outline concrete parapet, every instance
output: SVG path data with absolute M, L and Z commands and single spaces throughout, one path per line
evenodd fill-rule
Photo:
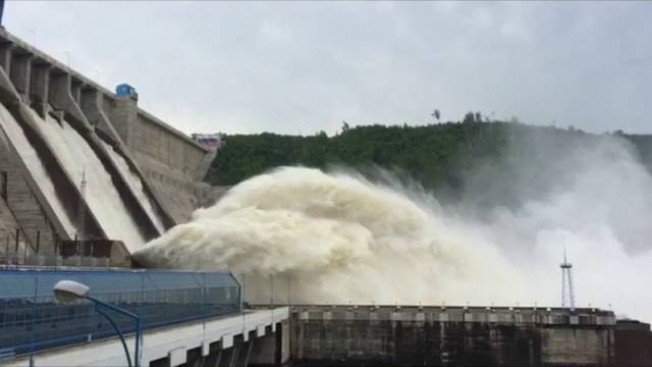
M 310 320 L 314 319 L 331 320 L 335 319 L 362 320 L 376 319 L 381 320 L 404 321 L 417 321 L 426 320 L 430 322 L 437 321 L 489 323 L 518 323 L 540 325 L 589 325 L 604 326 L 615 325 L 616 321 L 614 312 L 591 308 L 577 308 L 573 310 L 566 308 L 498 307 L 463 307 L 449 306 L 445 307 L 437 306 L 402 306 L 398 308 L 394 306 L 369 306 L 333 305 L 294 305 L 292 311 L 299 320 Z

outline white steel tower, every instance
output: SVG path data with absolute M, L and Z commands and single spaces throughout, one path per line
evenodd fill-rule
M 574 289 L 572 277 L 572 264 L 567 261 L 566 250 L 564 246 L 564 254 L 563 263 L 559 264 L 562 270 L 562 308 L 569 308 L 573 311 L 575 308 L 575 304 Z

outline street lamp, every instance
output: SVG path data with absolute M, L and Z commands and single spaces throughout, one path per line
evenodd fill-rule
M 95 310 L 100 314 L 105 317 L 114 328 L 122 343 L 126 356 L 129 367 L 132 367 L 132 364 L 129 352 L 123 336 L 114 320 L 98 307 L 103 306 L 109 309 L 134 319 L 136 323 L 135 336 L 135 346 L 134 357 L 135 367 L 140 367 L 140 347 L 142 335 L 140 318 L 136 315 L 126 310 L 109 304 L 92 297 L 88 295 L 90 288 L 86 285 L 82 283 L 70 280 L 61 280 L 54 285 L 53 290 L 56 299 L 63 303 L 68 303 L 80 299 L 86 299 L 92 301 L 95 306 Z

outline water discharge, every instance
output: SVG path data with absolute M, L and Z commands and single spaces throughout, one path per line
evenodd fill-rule
M 122 240 L 128 249 L 132 250 L 147 242 L 132 219 L 127 208 L 109 174 L 98 157 L 85 139 L 65 120 L 59 122 L 47 114 L 44 120 L 34 111 L 30 110 L 34 118 L 38 123 L 37 125 L 52 148 L 54 153 L 76 185 L 81 189 L 82 181 L 87 182 L 83 195 L 90 209 L 108 237 L 112 239 Z
M 148 216 L 159 232 L 162 233 L 165 231 L 165 227 L 161 218 L 158 214 L 150 198 L 145 189 L 142 181 L 138 174 L 132 170 L 124 157 L 114 150 L 112 146 L 102 141 L 110 157 L 115 164 L 139 202 L 146 212 Z
M 242 182 L 212 207 L 196 211 L 191 222 L 177 226 L 136 253 L 136 258 L 147 265 L 185 268 L 228 269 L 244 276 L 247 298 L 252 301 L 340 303 L 372 303 L 475 304 L 560 306 L 561 276 L 559 264 L 565 246 L 573 263 L 577 307 L 612 308 L 620 314 L 651 321 L 652 296 L 645 289 L 646 280 L 652 278 L 651 226 L 648 219 L 652 217 L 652 177 L 625 141 L 611 137 L 598 137 L 572 142 L 565 151 L 538 136 L 525 145 L 544 144 L 534 150 L 535 157 L 525 157 L 519 149 L 508 171 L 492 164 L 488 173 L 467 180 L 477 183 L 475 193 L 467 191 L 465 198 L 479 197 L 483 200 L 440 205 L 434 197 L 421 191 L 407 190 L 399 184 L 374 184 L 354 173 L 328 172 L 305 168 L 281 168 Z M 518 197 L 517 206 L 479 205 L 488 196 L 495 197 L 492 185 L 505 192 L 535 194 Z
M 9 141 L 4 142 L 6 146 L 13 145 L 17 153 L 26 164 L 26 166 L 39 188 L 47 198 L 52 209 L 56 214 L 69 237 L 73 237 L 76 231 L 74 223 L 76 219 L 69 217 L 62 202 L 56 193 L 54 185 L 46 169 L 40 159 L 37 152 L 32 146 L 23 132 L 23 130 L 4 105 L 0 104 L 0 124 L 6 136 Z
M 292 302 L 344 303 L 348 302 L 377 303 L 463 303 L 467 301 L 509 303 L 518 298 L 519 290 L 525 290 L 522 280 L 496 249 L 483 242 L 474 242 L 461 231 L 450 228 L 442 217 L 395 191 L 343 173 L 327 174 L 315 169 L 299 168 L 284 168 L 251 179 L 235 187 L 213 207 L 196 211 L 191 222 L 176 227 L 137 253 L 137 258 L 148 264 L 207 269 L 228 269 L 247 276 L 247 293 L 252 301 L 267 301 L 268 276 L 273 274 L 277 284 L 277 298 L 292 297 Z

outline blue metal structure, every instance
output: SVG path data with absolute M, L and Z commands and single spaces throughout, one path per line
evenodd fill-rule
M 138 94 L 133 86 L 130 85 L 126 83 L 124 83 L 116 86 L 116 95 L 119 96 L 125 97 L 129 97 L 135 100 L 138 100 Z
M 95 304 L 84 299 L 74 303 L 60 303 L 55 300 L 52 288 L 56 282 L 66 279 L 84 283 L 90 287 L 89 297 L 131 312 L 140 318 L 143 330 L 160 326 L 198 319 L 236 313 L 241 310 L 241 287 L 233 275 L 227 272 L 204 272 L 130 269 L 54 269 L 21 268 L 17 269 L 0 269 L 0 358 L 29 353 L 42 349 L 116 335 L 112 325 L 94 310 Z M 112 317 L 122 334 L 135 331 L 133 319 L 121 314 Z

